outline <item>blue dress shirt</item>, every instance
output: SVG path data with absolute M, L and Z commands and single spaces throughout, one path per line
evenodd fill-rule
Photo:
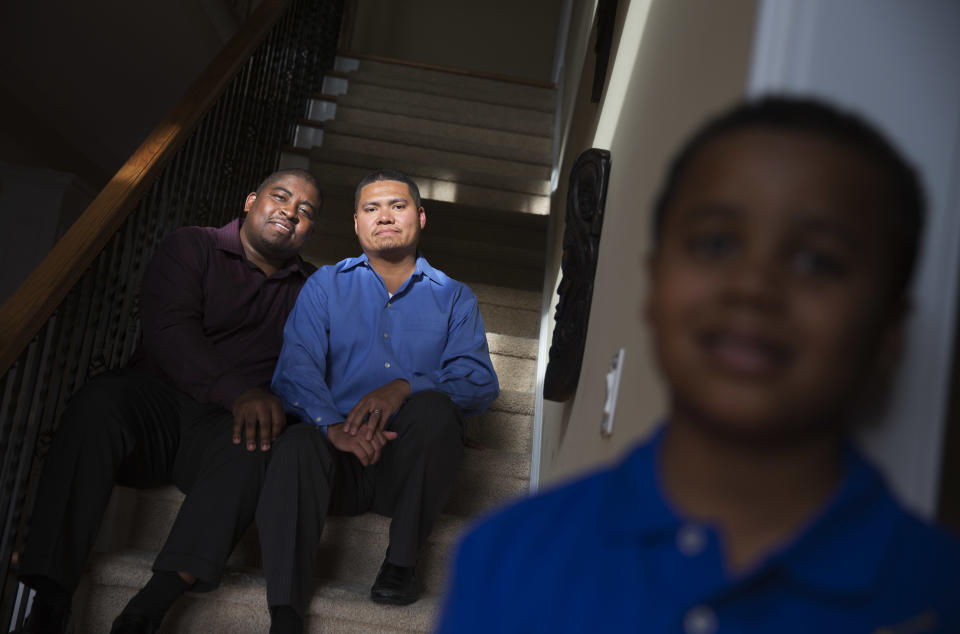
M 397 378 L 409 381 L 411 392 L 438 391 L 447 395 L 466 414 L 480 414 L 499 394 L 499 384 L 490 359 L 485 333 L 476 298 L 469 288 L 431 267 L 421 255 L 417 258 L 415 272 L 390 296 L 380 275 L 371 268 L 365 255 L 322 268 L 308 279 L 286 323 L 281 353 L 274 373 L 271 389 L 283 400 L 285 408 L 302 419 L 323 427 L 344 421 L 351 408 L 366 394 Z
M 844 479 L 829 502 L 788 544 L 745 573 L 731 574 L 725 570 L 718 532 L 713 527 L 688 521 L 668 505 L 659 488 L 657 463 L 662 431 L 636 449 L 618 466 L 518 503 L 485 520 L 464 538 L 457 557 L 452 585 L 441 616 L 439 634 L 627 632 L 701 634 L 815 633 L 820 634 L 955 634 L 960 632 L 960 544 L 904 511 L 891 496 L 879 473 L 851 448 L 846 454 Z

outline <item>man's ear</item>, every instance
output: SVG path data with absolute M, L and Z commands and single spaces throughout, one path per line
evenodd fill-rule
M 358 218 L 357 213 L 355 210 L 354 217 L 354 225 L 355 235 L 359 236 L 358 223 Z
M 248 213 L 253 204 L 257 198 L 257 192 L 252 192 L 248 194 L 245 200 L 244 209 L 244 213 Z
M 419 220 L 419 225 L 421 230 L 425 229 L 426 221 L 426 216 L 424 207 L 421 206 L 418 210 Z

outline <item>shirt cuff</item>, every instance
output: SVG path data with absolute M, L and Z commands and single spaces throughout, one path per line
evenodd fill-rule
M 421 392 L 437 390 L 437 388 L 433 381 L 422 375 L 406 378 L 406 379 L 410 385 L 410 395 L 412 395 Z

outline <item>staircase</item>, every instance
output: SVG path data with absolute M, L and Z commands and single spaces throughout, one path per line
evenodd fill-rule
M 328 519 L 320 549 L 316 585 L 307 620 L 307 632 L 429 632 L 442 596 L 452 547 L 473 516 L 528 490 L 536 360 L 549 193 L 554 97 L 553 88 L 377 59 L 338 58 L 336 70 L 325 79 L 323 92 L 312 100 L 309 117 L 299 124 L 295 146 L 288 149 L 282 164 L 308 168 L 318 177 L 325 194 L 324 208 L 304 257 L 319 266 L 360 254 L 352 223 L 354 185 L 375 168 L 392 167 L 410 174 L 420 185 L 428 218 L 420 248 L 431 264 L 469 285 L 478 297 L 502 394 L 486 413 L 467 421 L 470 440 L 457 482 L 417 566 L 425 590 L 420 601 L 408 607 L 380 606 L 369 600 L 369 591 L 387 546 L 389 519 L 375 515 Z M 78 632 L 106 632 L 126 601 L 149 579 L 151 562 L 165 539 L 183 497 L 175 487 L 138 491 L 118 487 L 88 572 L 74 600 Z M 252 527 L 233 554 L 221 587 L 212 593 L 186 595 L 167 616 L 162 632 L 267 632 L 269 624 L 256 532 Z

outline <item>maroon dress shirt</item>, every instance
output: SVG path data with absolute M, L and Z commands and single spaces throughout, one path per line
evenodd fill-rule
M 245 258 L 239 232 L 240 220 L 236 219 L 223 227 L 189 227 L 178 229 L 162 242 L 146 270 L 140 293 L 141 342 L 127 366 L 161 378 L 201 402 L 215 402 L 230 410 L 235 399 L 246 390 L 256 387 L 268 388 L 281 347 L 284 324 L 304 283 L 315 268 L 298 257 L 269 277 Z

